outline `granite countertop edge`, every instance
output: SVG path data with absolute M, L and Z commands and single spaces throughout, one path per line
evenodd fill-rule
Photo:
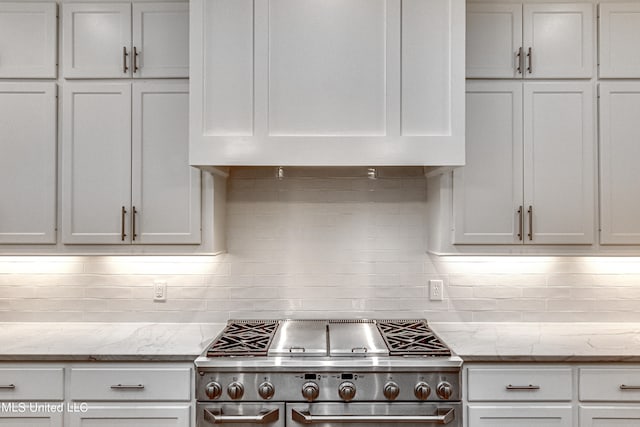
M 83 322 L 0 322 L 0 362 L 193 362 L 224 327 L 226 323 L 135 323 Z M 612 323 L 580 322 L 573 323 L 537 322 L 428 322 L 435 333 L 465 362 L 527 363 L 640 363 L 640 323 Z

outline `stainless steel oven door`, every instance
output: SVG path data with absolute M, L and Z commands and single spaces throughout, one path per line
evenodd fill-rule
M 311 425 L 315 427 L 323 427 L 347 425 L 351 427 L 361 426 L 368 427 L 400 426 L 404 427 L 415 426 L 432 426 L 462 427 L 462 414 L 461 403 L 434 404 L 426 403 L 405 403 L 401 402 L 387 403 L 322 403 L 300 404 L 287 404 L 286 409 L 287 427 Z
M 227 403 L 223 404 L 207 403 L 197 403 L 197 427 L 227 426 L 240 427 L 254 427 L 258 426 L 271 427 L 285 427 L 285 407 L 284 403 Z

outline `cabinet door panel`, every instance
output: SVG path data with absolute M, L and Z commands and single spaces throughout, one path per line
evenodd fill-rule
M 593 244 L 595 171 L 594 158 L 594 133 L 593 92 L 591 83 L 524 83 L 524 154 L 525 210 L 532 206 L 532 213 L 528 214 L 525 224 L 531 224 L 533 228 L 525 227 L 527 233 L 532 233 L 531 239 L 525 234 L 525 243 L 544 244 Z
M 86 243 L 121 244 L 129 241 L 129 236 L 123 241 L 121 237 L 122 222 L 121 207 L 126 207 L 125 224 L 126 235 L 129 235 L 129 214 L 131 183 L 131 89 L 130 83 L 112 83 L 96 84 L 67 82 L 64 87 L 63 111 L 63 211 L 63 243 Z
M 72 413 L 69 417 L 69 427 L 140 427 L 144 426 L 155 427 L 190 427 L 190 413 L 191 409 L 189 405 L 166 405 L 161 406 L 141 405 L 107 405 L 101 406 L 89 405 L 89 409 L 84 413 Z
M 55 243 L 56 235 L 56 85 L 52 83 L 0 83 L 0 154 L 0 223 L 0 243 Z
M 637 427 L 640 423 L 640 408 L 634 407 L 615 407 L 597 406 L 593 407 L 585 406 L 580 406 L 579 412 L 580 414 L 580 427 Z
M 64 77 L 69 78 L 125 78 L 131 76 L 131 5 L 127 3 L 64 3 L 63 8 L 63 45 Z M 125 48 L 128 56 L 123 55 Z
M 492 406 L 468 405 L 468 426 L 474 427 L 572 427 L 572 409 L 570 405 L 562 406 L 533 405 L 511 406 Z
M 134 84 L 133 89 L 133 204 L 138 212 L 136 219 L 136 243 L 200 243 L 200 219 L 201 213 L 200 170 L 188 165 L 188 123 L 189 101 L 188 82 L 172 83 Z
M 539 78 L 590 78 L 593 70 L 593 53 L 594 49 L 593 34 L 593 5 L 589 3 L 573 3 L 571 4 L 525 4 L 523 11 L 523 46 L 525 50 L 532 49 L 532 56 L 526 59 L 527 66 L 531 64 L 532 72 L 526 71 L 524 77 Z
M 640 170 L 637 159 L 640 158 L 640 122 L 637 117 L 640 112 L 640 83 L 601 83 L 600 88 L 600 166 L 601 241 L 602 244 L 640 244 L 640 189 L 637 184 L 640 180 Z
M 479 4 L 469 3 L 467 7 L 466 68 L 466 77 L 471 78 L 505 78 L 522 77 L 523 70 L 519 68 L 519 60 L 516 56 L 522 44 L 522 4 Z
M 640 4 L 636 3 L 600 3 L 599 32 L 600 36 L 599 40 L 600 44 L 599 55 L 600 63 L 599 76 L 606 78 L 633 78 L 640 77 L 640 49 L 636 48 L 640 45 Z
M 36 3 L 16 2 L 6 3 L 0 2 L 0 78 L 56 78 L 57 26 L 57 7 L 55 2 L 43 3 Z
M 33 411 L 29 410 L 29 406 L 30 402 L 23 402 L 27 411 L 21 412 L 19 406 L 15 406 L 15 410 L 4 411 L 0 412 L 0 426 L 13 427 L 63 427 L 63 417 L 61 413 L 53 413 L 52 411 L 40 410 Z M 38 404 L 43 405 L 42 401 L 37 403 Z M 33 402 L 35 406 L 37 402 Z
M 454 170 L 453 192 L 454 196 L 454 243 L 501 244 L 517 243 L 521 241 L 519 237 L 519 216 L 517 212 L 522 202 L 522 83 L 514 82 L 492 82 L 488 83 L 467 83 L 467 117 L 466 166 Z
M 189 77 L 189 3 L 184 2 L 180 3 L 133 3 L 133 46 L 138 50 L 137 64 L 139 68 L 133 71 L 133 77 Z

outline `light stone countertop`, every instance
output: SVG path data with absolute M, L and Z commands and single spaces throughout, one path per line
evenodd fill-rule
M 640 323 L 535 323 L 521 322 L 487 323 L 483 322 L 461 323 L 445 323 L 435 322 L 430 324 L 433 330 L 458 355 L 466 362 L 640 362 Z
M 193 361 L 218 334 L 226 324 L 220 323 L 33 323 L 5 322 L 0 324 L 0 361 Z M 640 362 L 640 323 L 490 323 L 430 322 L 431 327 L 454 352 L 466 362 Z

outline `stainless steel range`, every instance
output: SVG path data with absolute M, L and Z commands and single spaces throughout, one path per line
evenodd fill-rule
M 229 321 L 223 331 L 196 362 L 197 427 L 205 427 L 214 424 L 285 426 L 289 427 L 310 424 L 321 426 L 339 426 L 346 423 L 364 426 L 391 426 L 400 423 L 404 426 L 437 424 L 462 427 L 461 390 L 461 359 L 453 354 L 431 330 L 425 320 L 296 320 L 244 321 Z

